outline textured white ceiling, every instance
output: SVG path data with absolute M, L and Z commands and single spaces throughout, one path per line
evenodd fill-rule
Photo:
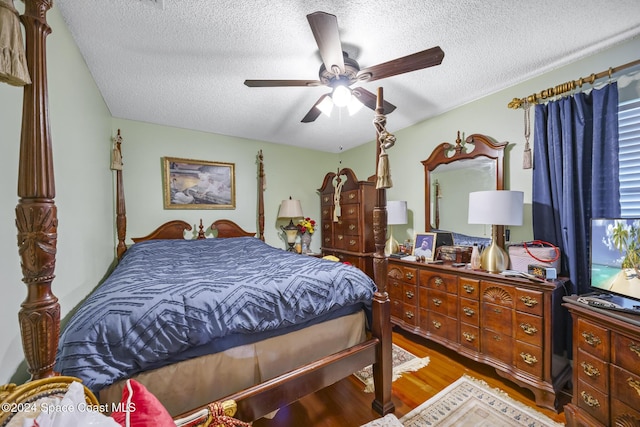
M 442 65 L 360 85 L 372 93 L 383 86 L 385 99 L 398 107 L 388 118 L 388 130 L 395 131 L 599 51 L 640 34 L 640 0 L 557 0 L 517 1 L 491 0 L 332 0 L 317 1 L 279 0 L 58 0 L 54 3 L 60 10 L 113 116 L 120 118 L 336 152 L 374 140 L 373 112 L 365 107 L 353 116 L 335 110 L 331 117 L 321 116 L 313 123 L 299 122 L 322 94 L 329 92 L 326 87 L 248 88 L 243 83 L 245 79 L 317 79 L 321 58 L 305 15 L 319 10 L 337 15 L 343 49 L 364 68 L 437 46 L 446 52 Z

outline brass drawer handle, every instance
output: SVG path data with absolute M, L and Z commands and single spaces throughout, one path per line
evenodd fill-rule
M 352 208 L 348 210 L 348 212 L 351 216 L 352 215 L 356 212 L 356 210 Z
M 629 346 L 629 349 L 638 356 L 640 357 L 640 346 L 637 344 L 632 342 Z
M 329 214 L 329 211 L 326 209 L 322 211 L 322 215 L 325 216 Z
M 600 404 L 598 400 L 586 392 L 582 390 L 581 395 L 581 396 L 583 400 L 588 406 L 593 407 L 600 407 Z
M 414 315 L 414 313 L 410 311 L 406 311 L 405 314 L 406 317 L 410 319 L 413 319 Z
M 438 299 L 439 298 L 436 298 L 432 299 L 432 300 L 434 304 L 435 305 L 439 307 L 442 303 L 442 300 Z
M 326 230 L 330 229 L 330 224 L 324 224 L 324 229 Z
M 498 335 L 494 335 L 493 339 L 496 341 L 499 341 L 497 342 L 501 341 L 501 337 Z
M 536 334 L 538 331 L 539 330 L 535 327 L 527 323 L 522 323 L 521 322 L 520 327 L 524 332 L 525 334 L 532 335 Z
M 630 376 L 627 380 L 628 385 L 635 390 L 638 395 L 640 396 L 640 382 L 636 380 L 635 380 L 631 377 Z
M 498 314 L 502 313 L 502 310 L 498 308 L 494 308 L 493 311 Z
M 436 286 L 440 287 L 443 283 L 443 279 L 439 277 L 436 277 L 434 282 Z
M 410 291 L 408 291 L 407 290 L 406 295 L 409 299 L 412 299 L 414 297 L 414 293 Z
M 533 307 L 538 304 L 538 300 L 529 296 L 523 296 L 519 299 L 528 307 Z
M 585 374 L 586 375 L 592 378 L 595 378 L 601 375 L 600 371 L 594 366 L 586 362 L 582 362 L 581 365 Z
M 475 286 L 469 285 L 463 285 L 464 290 L 469 294 L 473 293 L 475 290 Z
M 331 199 L 327 196 L 326 195 L 323 199 L 323 200 L 325 203 L 329 201 Z
M 349 242 L 349 245 L 352 246 L 356 245 L 357 243 L 357 241 L 353 239 L 352 238 Z
M 353 231 L 356 227 L 356 225 L 352 224 L 350 224 L 348 228 L 349 228 L 349 230 Z
M 414 277 L 413 273 L 407 272 L 406 274 L 405 272 L 405 276 L 408 280 L 412 280 Z
M 341 235 L 336 236 L 338 237 L 338 240 L 342 240 L 345 238 L 343 237 L 345 236 Z
M 357 194 L 353 193 L 350 193 L 348 196 L 349 199 L 353 199 L 357 197 Z
M 329 243 L 331 239 L 330 237 L 327 237 L 323 240 L 328 243 Z
M 442 324 L 438 321 L 432 321 L 433 324 L 436 329 L 440 329 L 442 326 Z
M 583 337 L 586 343 L 594 347 L 602 343 L 602 341 L 597 336 L 590 332 L 582 332 L 581 336 Z
M 524 362 L 529 365 L 533 365 L 537 363 L 539 361 L 538 360 L 535 356 L 528 353 L 521 352 L 520 355 Z
M 472 309 L 468 307 L 463 307 L 463 311 L 466 316 L 471 317 L 475 314 L 475 311 Z
M 475 339 L 475 335 L 467 332 L 463 332 L 463 335 L 466 341 L 471 342 L 473 342 Z

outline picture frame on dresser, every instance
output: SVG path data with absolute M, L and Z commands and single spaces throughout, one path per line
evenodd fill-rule
M 163 191 L 164 209 L 235 209 L 235 164 L 233 163 L 186 159 L 171 157 L 163 157 Z
M 432 232 L 426 232 L 422 233 L 416 233 L 414 240 L 415 244 L 413 248 L 412 255 L 418 257 L 424 257 L 425 261 L 432 261 L 434 260 L 436 245 L 436 233 Z

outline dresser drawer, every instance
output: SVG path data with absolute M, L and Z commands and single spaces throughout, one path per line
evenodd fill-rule
M 640 376 L 623 369 L 615 365 L 611 365 L 611 397 L 617 399 L 634 408 L 640 408 Z
M 357 216 L 354 218 L 347 218 L 341 217 L 339 221 L 337 222 L 335 227 L 336 233 L 341 234 L 348 235 L 352 236 L 360 234 L 359 221 Z
M 355 236 L 344 234 L 336 233 L 334 240 L 334 247 L 337 249 L 349 251 L 354 252 L 361 252 L 362 250 L 359 236 Z
M 516 317 L 515 338 L 520 341 L 540 347 L 543 345 L 543 319 L 540 317 L 519 312 L 516 312 Z
M 611 426 L 640 426 L 640 413 L 639 411 L 628 406 L 616 399 L 611 399 Z
M 577 340 L 577 346 L 584 351 L 595 356 L 608 363 L 609 359 L 608 351 L 610 347 L 610 337 L 607 329 L 596 325 L 582 318 L 579 318 L 577 323 L 578 333 L 574 339 Z
M 612 359 L 615 364 L 633 373 L 640 374 L 640 341 L 631 339 L 621 334 L 613 333 L 612 338 L 613 343 L 612 350 Z
M 607 365 L 601 360 L 579 349 L 577 355 L 574 368 L 577 372 L 578 379 L 604 392 L 609 389 L 609 374 Z
M 403 287 L 402 282 L 396 279 L 389 278 L 387 282 L 387 289 L 391 300 L 396 300 L 403 301 Z
M 390 312 L 391 310 L 391 316 L 399 319 L 403 319 L 404 315 L 404 310 L 403 312 L 404 306 L 402 300 L 395 299 L 391 299 L 391 307 Z
M 478 352 L 480 351 L 480 331 L 479 327 L 472 325 L 461 323 L 460 326 L 460 330 L 459 343 L 463 346 L 471 349 Z
M 460 277 L 458 280 L 459 290 L 458 292 L 461 297 L 477 300 L 479 298 L 480 288 L 479 280 L 475 279 L 472 279 L 464 277 Z
M 515 303 L 515 289 L 512 287 L 506 286 L 499 284 L 485 281 L 481 281 L 481 300 L 494 304 L 506 307 L 513 308 Z
M 414 285 L 408 284 L 404 283 L 406 284 L 403 284 L 403 299 L 405 303 L 413 305 L 416 305 L 416 301 L 418 300 L 417 287 Z
M 515 344 L 515 364 L 518 369 L 530 373 L 538 378 L 542 378 L 544 361 L 543 360 L 543 355 L 541 347 L 516 341 Z
M 360 194 L 359 190 L 351 190 L 347 191 L 342 191 L 340 195 L 340 201 L 341 205 L 343 204 L 348 205 L 346 204 L 359 203 L 360 201 Z
M 464 298 L 459 298 L 459 316 L 461 321 L 468 324 L 478 326 L 479 324 L 479 303 L 477 300 L 473 300 Z
M 457 294 L 457 277 L 453 275 L 425 270 L 419 270 L 420 280 L 420 285 L 425 286 L 431 289 L 443 291 L 454 294 Z
M 510 365 L 514 362 L 512 360 L 513 348 L 513 338 L 495 331 L 483 329 L 481 339 L 481 351 L 489 356 L 496 358 Z
M 321 205 L 322 207 L 327 206 L 332 206 L 333 204 L 333 194 L 325 194 L 321 195 Z M 324 208 L 323 211 L 324 213 Z
M 402 318 L 404 322 L 410 325 L 416 326 L 418 321 L 418 317 L 417 314 L 418 312 L 416 306 L 408 304 L 403 304 L 403 314 Z
M 456 339 L 456 324 L 455 319 L 451 319 L 444 315 L 437 313 L 433 312 L 429 312 L 429 315 L 427 328 L 429 332 L 435 335 L 448 340 L 453 341 Z
M 427 291 L 426 306 L 428 310 L 448 316 L 455 315 L 455 309 L 452 315 L 450 312 L 450 305 L 448 295 L 445 291 L 430 290 Z M 423 299 L 421 299 L 421 304 L 422 306 Z
M 499 305 L 487 303 L 482 303 L 482 325 L 483 329 L 489 329 L 496 332 L 499 332 L 504 335 L 513 336 L 512 331 L 512 310 L 507 307 Z
M 578 406 L 601 423 L 605 425 L 609 425 L 609 400 L 607 395 L 596 389 L 581 381 L 578 381 L 577 388 L 577 394 L 576 399 Z
M 539 316 L 543 316 L 543 293 L 526 289 L 516 288 L 516 310 L 528 313 Z
M 398 269 L 400 272 L 401 277 L 403 281 L 410 284 L 417 285 L 418 280 L 417 269 L 412 267 L 403 266 L 399 266 Z M 396 268 L 394 265 L 394 269 Z

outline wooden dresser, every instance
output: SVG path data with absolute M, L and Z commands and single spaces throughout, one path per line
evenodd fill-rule
M 401 328 L 439 343 L 471 359 L 493 366 L 499 374 L 532 391 L 539 406 L 559 411 L 562 403 L 557 395 L 571 379 L 571 371 L 566 355 L 566 335 L 564 326 L 570 317 L 562 307 L 562 297 L 565 293 L 564 281 L 537 283 L 522 278 L 513 278 L 444 265 L 419 263 L 389 258 L 387 284 L 391 301 L 391 321 Z
M 573 318 L 573 350 L 574 360 L 573 395 L 572 402 L 564 408 L 568 426 L 640 426 L 640 316 L 590 307 L 577 302 L 577 297 L 564 297 L 565 304 Z
M 338 173 L 327 173 L 319 190 L 321 205 L 321 217 L 320 221 L 322 242 L 322 256 L 331 255 L 338 257 L 342 262 L 348 262 L 359 268 L 373 278 L 373 254 L 375 250 L 373 231 L 373 211 L 376 201 L 375 181 L 358 181 L 353 171 L 348 168 L 344 168 Z M 335 197 L 336 189 L 340 185 L 338 217 L 334 218 L 336 210 Z

